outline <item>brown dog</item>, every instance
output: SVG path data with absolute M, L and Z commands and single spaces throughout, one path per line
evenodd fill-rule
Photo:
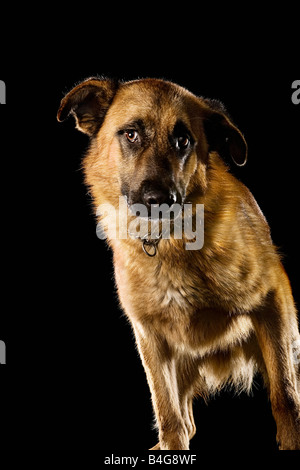
M 197 97 L 178 85 L 158 79 L 146 79 L 120 83 L 107 79 L 91 78 L 78 85 L 62 100 L 58 115 L 60 122 L 71 113 L 76 117 L 77 128 L 91 137 L 91 144 L 84 161 L 85 178 L 94 199 L 95 207 L 106 204 L 118 210 L 120 195 L 127 199 L 129 220 L 133 221 L 132 204 L 143 204 L 148 210 L 159 205 L 192 204 L 194 219 L 196 204 L 204 204 L 204 244 L 200 250 L 187 250 L 187 236 L 175 237 L 172 231 L 169 238 L 141 238 L 110 236 L 107 224 L 108 242 L 113 251 L 116 283 L 121 304 L 132 325 L 150 389 L 159 432 L 159 442 L 153 449 L 187 449 L 195 431 L 192 408 L 193 397 L 199 395 L 205 398 L 229 383 L 249 391 L 255 371 L 260 371 L 270 394 L 273 415 L 277 425 L 277 437 L 281 449 L 300 449 L 300 410 L 298 357 L 300 340 L 295 309 L 290 284 L 271 239 L 267 223 L 255 200 L 247 188 L 230 174 L 221 157 L 228 153 L 239 166 L 246 162 L 247 146 L 243 136 L 231 121 L 220 103 Z

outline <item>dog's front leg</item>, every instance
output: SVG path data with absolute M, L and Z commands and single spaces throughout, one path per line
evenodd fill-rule
M 138 347 L 145 371 L 147 376 L 147 380 L 150 388 L 153 406 L 159 431 L 159 444 L 154 448 L 164 450 L 189 450 L 189 441 L 188 432 L 183 418 L 181 412 L 176 374 L 176 361 L 174 356 L 165 339 L 160 336 L 149 331 L 146 332 L 136 325 L 134 327 Z
M 292 313 L 292 302 L 289 303 L 290 315 L 281 308 L 282 302 L 276 301 L 272 307 L 258 313 L 253 316 L 253 321 L 259 345 L 261 349 L 268 375 L 270 392 L 270 397 L 273 415 L 277 426 L 277 439 L 282 450 L 300 450 L 300 399 L 297 389 L 297 379 L 295 367 L 292 356 L 292 324 L 295 323 Z

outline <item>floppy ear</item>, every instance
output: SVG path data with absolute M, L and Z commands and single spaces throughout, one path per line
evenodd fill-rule
M 206 104 L 209 104 L 210 109 L 204 121 L 204 127 L 209 146 L 209 151 L 217 151 L 221 156 L 226 158 L 229 155 L 238 166 L 244 166 L 247 160 L 247 151 L 248 147 L 243 135 L 224 112 L 225 110 L 222 104 L 218 103 L 216 106 L 216 100 L 205 100 Z
M 91 78 L 84 81 L 71 90 L 62 100 L 57 115 L 58 121 L 63 122 L 71 113 L 75 117 L 77 129 L 91 136 L 95 135 L 98 131 L 102 124 L 107 111 L 112 102 L 118 86 L 118 82 L 110 79 L 103 79 Z

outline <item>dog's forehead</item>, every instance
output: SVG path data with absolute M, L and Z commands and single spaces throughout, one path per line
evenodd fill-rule
M 195 96 L 187 90 L 173 83 L 157 79 L 143 79 L 125 83 L 121 87 L 113 104 L 114 113 L 121 119 L 128 120 L 138 117 L 143 118 L 161 119 L 165 118 L 166 122 L 171 122 L 177 119 L 178 116 L 184 117 L 192 113 L 196 103 L 199 107 L 199 102 Z

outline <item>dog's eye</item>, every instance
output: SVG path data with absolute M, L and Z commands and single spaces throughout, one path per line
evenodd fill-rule
M 190 143 L 190 138 L 186 135 L 184 135 L 177 138 L 177 147 L 182 150 L 186 149 L 188 147 Z
M 129 130 L 125 132 L 125 135 L 127 139 L 130 143 L 135 143 L 138 139 L 139 136 L 137 131 L 133 130 Z

